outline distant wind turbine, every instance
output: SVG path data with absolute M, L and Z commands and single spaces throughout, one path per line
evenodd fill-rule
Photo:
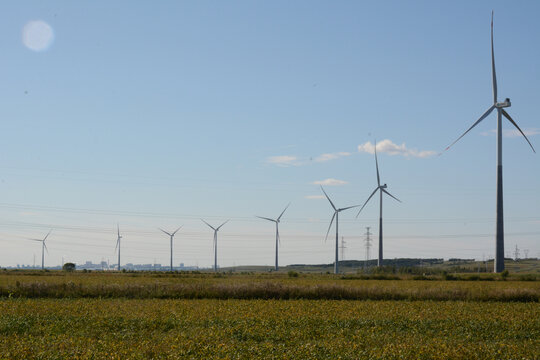
M 173 269 L 173 240 L 174 236 L 176 233 L 182 226 L 179 226 L 174 232 L 170 233 L 160 228 L 158 229 L 160 230 L 164 233 L 170 236 L 170 270 L 172 273 Z
M 378 144 L 375 141 L 375 154 L 376 166 L 377 182 L 377 186 L 371 194 L 358 212 L 357 217 L 369 201 L 375 194 L 378 190 L 380 193 L 380 206 L 379 229 L 379 238 L 378 255 L 378 259 L 377 266 L 379 267 L 383 265 L 383 192 L 387 195 L 400 202 L 400 200 L 391 194 L 387 190 L 387 184 L 381 185 L 378 164 L 377 153 L 376 149 Z
M 46 250 L 48 254 L 48 250 L 46 246 L 46 240 L 52 231 L 52 228 L 43 239 L 28 239 L 30 240 L 40 242 L 42 243 L 42 270 L 44 270 L 44 253 Z
M 338 232 L 339 218 L 339 213 L 342 211 L 361 206 L 360 205 L 356 205 L 343 208 L 336 208 L 334 204 L 324 190 L 324 189 L 321 185 L 321 189 L 326 197 L 330 203 L 334 211 L 325 239 L 326 242 L 332 225 L 335 217 L 336 223 L 336 235 L 335 250 L 335 254 L 334 273 L 337 274 L 339 273 L 339 269 L 338 246 L 339 236 Z
M 213 246 L 214 254 L 214 271 L 217 271 L 217 234 L 220 228 L 228 222 L 229 220 L 226 221 L 216 228 L 215 228 L 208 223 L 202 219 L 200 220 L 202 221 L 212 229 L 214 230 Z
M 122 236 L 120 235 L 119 228 L 119 224 L 117 224 L 117 241 L 115 249 L 115 251 L 118 250 L 118 269 L 120 272 L 121 264 L 121 242 Z
M 523 136 L 530 146 L 533 152 L 536 151 L 529 140 L 517 124 L 504 109 L 511 106 L 510 98 L 506 98 L 504 102 L 497 102 L 497 85 L 494 56 L 493 33 L 493 12 L 492 10 L 491 27 L 491 57 L 492 77 L 493 99 L 493 105 L 466 131 L 443 151 L 446 151 L 489 115 L 495 109 L 497 109 L 497 173 L 496 182 L 497 186 L 496 201 L 496 241 L 494 265 L 494 272 L 496 273 L 504 271 L 504 228 L 503 205 L 503 182 L 502 159 L 502 116 L 506 117 L 512 125 L 514 125 Z
M 280 220 L 283 215 L 287 209 L 290 205 L 290 203 L 289 203 L 282 212 L 277 219 L 273 219 L 259 216 L 255 216 L 261 219 L 263 219 L 274 222 L 276 225 L 276 235 L 275 254 L 275 271 L 278 271 L 278 242 L 280 246 L 279 226 Z

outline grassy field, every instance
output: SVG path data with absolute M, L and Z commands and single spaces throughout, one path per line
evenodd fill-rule
M 540 302 L 540 281 L 515 281 L 523 277 L 510 277 L 505 282 L 500 275 L 489 274 L 460 277 L 456 275 L 446 275 L 446 280 L 440 280 L 444 277 L 419 277 L 432 280 L 413 280 L 418 277 L 407 275 L 400 276 L 376 275 L 369 277 L 362 275 L 338 275 L 283 273 L 234 274 L 190 273 L 171 274 L 165 273 L 140 273 L 98 272 L 89 273 L 43 272 L 8 272 L 0 273 L 0 297 L 15 298 L 120 298 L 147 299 L 155 298 L 168 299 L 286 299 L 341 300 L 420 300 L 503 301 Z M 534 276 L 525 278 L 531 280 L 538 279 Z
M 192 358 L 197 359 L 369 359 L 374 358 L 397 359 L 536 359 L 540 353 L 540 310 L 537 303 L 501 303 L 406 301 L 250 300 L 169 300 L 83 299 L 69 300 L 47 299 L 13 299 L 0 301 L 0 346 L 2 359 L 150 359 Z
M 409 275 L 390 280 L 368 279 L 352 276 L 290 274 L 215 274 L 4 272 L 0 274 L 0 359 L 255 359 L 538 359 L 540 355 L 540 281 L 519 281 L 511 276 L 504 282 L 501 277 L 487 274 L 484 281 L 414 280 Z M 27 292 L 34 287 L 34 294 Z

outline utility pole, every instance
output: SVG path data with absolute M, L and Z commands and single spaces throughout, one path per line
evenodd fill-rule
M 370 253 L 370 249 L 372 245 L 371 242 L 372 241 L 370 237 L 372 234 L 370 231 L 370 227 L 366 227 L 366 231 L 365 235 L 366 235 L 365 243 L 366 253 L 365 268 L 369 268 Z

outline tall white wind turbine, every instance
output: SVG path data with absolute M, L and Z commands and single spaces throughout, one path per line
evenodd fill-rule
M 213 230 L 214 230 L 213 246 L 214 254 L 214 271 L 217 271 L 217 234 L 220 228 L 228 222 L 229 220 L 226 221 L 216 228 L 215 228 L 208 223 L 202 219 L 201 220 Z
M 48 254 L 48 250 L 45 241 L 46 243 L 46 240 L 52 231 L 52 228 L 43 239 L 28 239 L 30 240 L 40 242 L 42 243 L 42 270 L 44 270 L 44 253 L 46 250 Z
M 121 242 L 122 236 L 120 235 L 119 228 L 119 224 L 117 224 L 117 240 L 116 244 L 115 251 L 118 250 L 118 271 L 120 271 L 121 265 Z
M 346 210 L 357 207 L 361 205 L 356 205 L 343 208 L 336 208 L 334 204 L 329 197 L 321 185 L 321 189 L 326 197 L 330 203 L 334 211 L 325 239 L 326 242 L 332 225 L 335 217 L 336 223 L 336 229 L 335 250 L 335 254 L 334 273 L 337 274 L 339 273 L 339 266 L 338 249 L 339 233 L 338 235 L 339 221 L 339 213 Z
M 387 190 L 387 184 L 381 185 L 378 165 L 377 152 L 377 144 L 375 141 L 375 151 L 374 149 L 376 163 L 377 185 L 375 189 L 371 194 L 358 212 L 357 217 L 369 201 L 375 194 L 378 190 L 380 197 L 380 206 L 379 229 L 379 238 L 378 255 L 378 259 L 377 266 L 379 267 L 383 265 L 383 193 L 387 195 L 400 202 L 400 200 L 391 194 Z
M 496 183 L 497 187 L 496 198 L 496 233 L 494 271 L 496 273 L 504 271 L 504 228 L 503 205 L 503 182 L 502 159 L 502 116 L 506 117 L 509 121 L 523 136 L 530 146 L 533 152 L 536 151 L 529 140 L 517 124 L 504 109 L 511 106 L 510 98 L 506 98 L 504 102 L 497 102 L 497 84 L 495 66 L 493 38 L 493 13 L 492 11 L 491 26 L 491 58 L 492 76 L 493 98 L 493 104 L 474 124 L 443 151 L 446 151 L 489 115 L 493 110 L 497 109 L 497 168 Z
M 283 215 L 287 209 L 290 205 L 290 203 L 289 203 L 282 212 L 277 219 L 274 219 L 258 216 L 255 217 L 273 222 L 276 224 L 276 235 L 275 254 L 275 271 L 278 271 L 278 244 L 280 244 L 279 227 L 280 220 Z
M 160 230 L 164 233 L 170 236 L 170 270 L 172 273 L 173 269 L 173 240 L 174 236 L 176 233 L 182 226 L 179 226 L 174 232 L 170 233 L 160 228 L 158 229 Z

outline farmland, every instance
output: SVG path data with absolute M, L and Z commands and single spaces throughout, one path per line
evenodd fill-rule
M 329 275 L 247 274 L 164 274 L 118 273 L 6 272 L 0 275 L 0 350 L 0 359 L 49 359 L 70 358 L 93 359 L 173 359 L 177 358 L 240 359 L 261 358 L 274 359 L 365 359 L 376 358 L 399 359 L 535 359 L 540 352 L 540 281 L 519 281 L 511 277 L 505 282 L 500 277 L 487 274 L 492 280 L 467 281 L 415 280 L 409 277 L 399 277 L 393 280 L 381 280 Z M 191 295 L 178 295 L 178 289 L 190 289 Z M 346 294 L 353 294 L 363 300 L 347 300 Z M 98 289 L 110 289 L 109 293 L 101 296 Z M 24 291 L 33 287 L 38 290 L 32 295 Z

